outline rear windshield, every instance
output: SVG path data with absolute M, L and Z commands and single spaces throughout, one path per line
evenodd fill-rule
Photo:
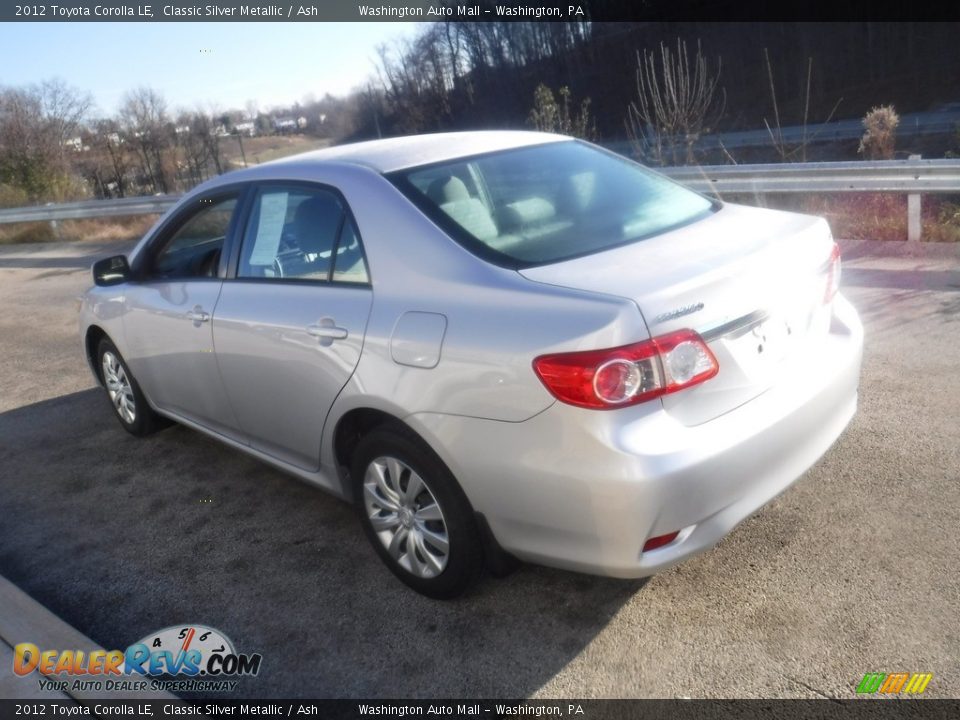
M 712 201 L 620 156 L 577 141 L 567 141 L 510 150 L 390 173 L 389 179 L 431 219 L 472 252 L 501 266 L 528 267 L 586 255 L 649 237 L 697 220 L 715 209 Z

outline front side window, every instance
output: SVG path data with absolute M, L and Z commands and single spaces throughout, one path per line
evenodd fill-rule
M 222 250 L 237 203 L 236 195 L 211 199 L 207 198 L 197 200 L 194 207 L 186 211 L 186 218 L 176 226 L 176 230 L 168 237 L 161 241 L 150 264 L 149 275 L 152 279 L 167 280 L 217 278 Z
M 367 273 L 359 238 L 341 201 L 334 193 L 323 190 L 278 187 L 261 190 L 255 199 L 242 246 L 238 274 L 239 278 L 284 279 L 351 282 L 367 282 Z
M 550 263 L 592 253 L 659 234 L 702 217 L 716 207 L 710 200 L 626 159 L 573 140 L 523 148 L 391 173 L 388 178 L 433 220 L 474 253 L 499 265 L 523 267 Z

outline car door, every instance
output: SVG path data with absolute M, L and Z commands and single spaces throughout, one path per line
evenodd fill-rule
M 145 250 L 134 271 L 135 281 L 130 283 L 125 296 L 124 330 L 127 360 L 151 401 L 159 408 L 234 438 L 240 438 L 239 425 L 229 405 L 214 355 L 211 319 L 223 282 L 228 241 L 236 223 L 239 191 L 198 197 L 162 226 Z
M 318 470 L 321 433 L 328 411 L 358 363 L 372 301 L 368 272 L 359 234 L 343 198 L 331 189 L 305 184 L 263 184 L 251 197 L 249 215 L 232 278 L 225 281 L 213 318 L 213 336 L 220 370 L 231 404 L 252 447 L 303 469 Z

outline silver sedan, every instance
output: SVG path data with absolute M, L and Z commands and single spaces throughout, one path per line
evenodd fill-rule
M 354 503 L 372 545 L 397 577 L 424 595 L 449 598 L 463 592 L 487 566 L 497 574 L 519 560 L 622 578 L 647 576 L 707 549 L 801 476 L 831 446 L 855 414 L 863 332 L 856 312 L 838 291 L 841 257 L 826 222 L 821 218 L 719 203 L 596 146 L 559 136 L 518 132 L 476 132 L 400 138 L 331 148 L 221 176 L 188 193 L 127 255 L 100 260 L 82 304 L 80 329 L 85 355 L 126 430 L 142 436 L 174 419 Z

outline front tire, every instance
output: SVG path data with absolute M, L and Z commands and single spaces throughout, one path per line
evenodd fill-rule
M 162 420 L 149 405 L 139 386 L 119 352 L 111 341 L 105 338 L 100 341 L 97 354 L 100 376 L 116 416 L 124 428 L 133 435 L 142 437 L 150 434 L 163 426 Z
M 358 443 L 351 470 L 360 519 L 369 540 L 387 567 L 404 583 L 421 594 L 438 599 L 449 599 L 462 594 L 476 581 L 483 567 L 483 554 L 481 538 L 472 509 L 452 474 L 438 457 L 418 438 L 403 425 L 393 424 L 373 430 Z

